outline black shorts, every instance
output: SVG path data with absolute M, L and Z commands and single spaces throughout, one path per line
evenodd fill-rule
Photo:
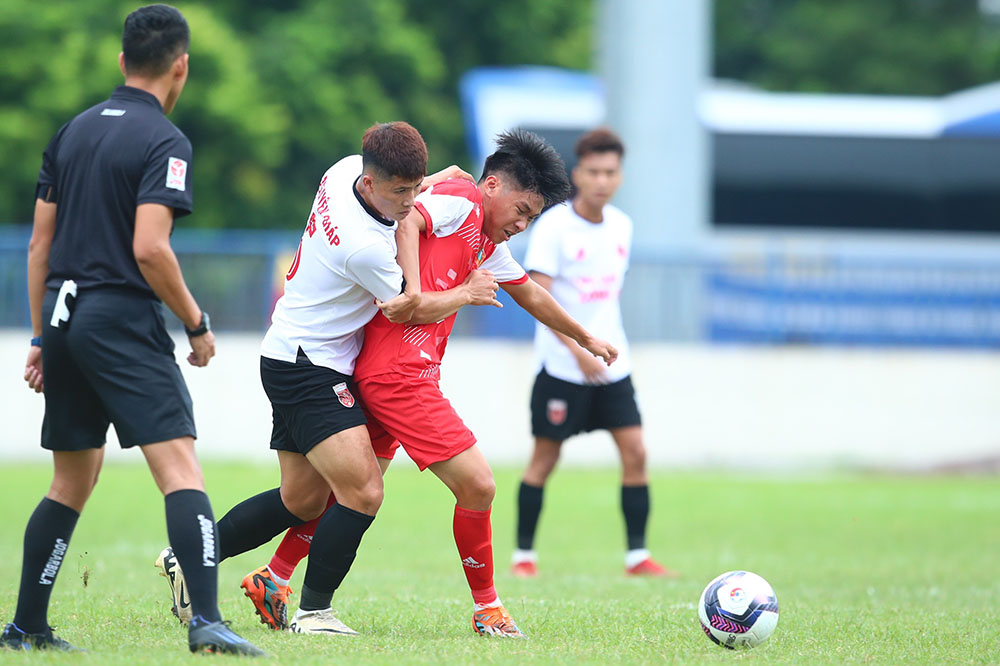
M 606 385 L 582 385 L 557 379 L 548 374 L 543 368 L 536 377 L 531 396 L 532 432 L 535 437 L 541 437 L 562 441 L 576 434 L 596 430 L 610 430 L 625 427 L 641 425 L 641 419 L 635 399 L 633 386 L 630 377 Z
M 313 365 L 301 350 L 295 363 L 261 357 L 260 368 L 263 387 L 272 405 L 273 426 L 270 448 L 274 450 L 296 452 L 304 455 L 319 443 L 332 435 L 355 426 L 366 425 L 367 421 L 356 397 L 356 391 L 351 377 L 325 367 Z
M 43 344 L 42 348 L 45 413 L 42 429 L 42 447 L 53 451 L 75 451 L 104 446 L 109 423 L 113 423 L 122 448 L 196 435 L 191 398 L 174 356 L 174 343 L 165 329 L 161 303 L 129 289 L 96 289 L 79 291 L 67 327 L 58 329 L 49 324 L 58 291 L 48 290 L 43 303 Z

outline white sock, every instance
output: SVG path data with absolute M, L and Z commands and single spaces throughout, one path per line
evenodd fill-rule
M 273 581 L 280 586 L 289 586 L 289 580 L 281 578 L 275 574 L 273 570 L 268 566 L 267 568 Z
M 625 566 L 628 568 L 634 567 L 651 556 L 648 549 L 642 548 L 644 549 L 635 549 L 627 551 L 625 555 Z
M 483 610 L 487 608 L 493 608 L 497 607 L 502 606 L 502 602 L 500 600 L 498 596 L 494 601 L 487 603 L 482 604 L 478 603 L 474 603 L 474 610 L 477 611 Z
M 311 610 L 302 610 L 301 608 L 297 609 L 294 615 L 293 620 L 308 615 L 323 612 L 332 612 L 332 607 L 329 607 L 325 609 Z
M 515 549 L 512 558 L 512 563 L 517 564 L 523 562 L 528 562 L 537 563 L 538 559 L 536 552 L 533 550 L 529 550 Z

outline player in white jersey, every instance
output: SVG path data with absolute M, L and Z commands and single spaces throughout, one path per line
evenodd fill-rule
M 301 598 L 298 622 L 292 625 L 300 631 L 354 633 L 333 616 L 329 605 L 383 499 L 382 476 L 368 437 L 365 418 L 352 393 L 352 373 L 366 323 L 381 309 L 390 320 L 407 321 L 420 301 L 416 229 L 406 237 L 407 218 L 424 181 L 428 153 L 420 133 L 404 122 L 372 125 L 362 138 L 362 155 L 345 158 L 330 168 L 322 178 L 298 249 L 286 276 L 285 293 L 276 305 L 272 324 L 261 346 L 261 381 L 272 405 L 273 427 L 270 447 L 277 451 L 281 472 L 281 486 L 249 498 L 229 511 L 219 522 L 219 561 L 259 546 L 287 528 L 320 516 Z M 156 562 L 172 582 L 176 607 L 183 606 L 182 577 L 168 548 Z M 256 572 L 243 582 L 249 596 L 288 584 Z M 284 600 L 271 599 L 268 612 L 284 614 Z M 324 514 L 331 491 L 340 501 Z M 403 236 L 397 265 L 396 230 Z M 427 180 L 455 175 L 454 168 Z
M 619 296 L 628 266 L 632 235 L 632 221 L 625 213 L 608 203 L 621 183 L 624 145 L 612 131 L 601 128 L 584 134 L 576 145 L 577 164 L 571 173 L 576 192 L 570 201 L 549 210 L 535 223 L 524 265 L 534 280 L 549 290 L 570 315 L 595 335 L 606 339 L 620 351 L 616 364 L 607 367 L 567 337 L 540 325 L 536 326 L 535 347 L 539 372 L 532 391 L 531 404 L 534 451 L 520 486 L 518 502 L 517 547 L 513 557 L 513 574 L 521 576 L 537 576 L 537 557 L 533 544 L 546 481 L 556 465 L 563 441 L 578 433 L 596 430 L 609 430 L 619 450 L 623 468 L 621 499 L 627 532 L 626 572 L 631 575 L 668 575 L 672 574 L 652 559 L 646 547 L 646 529 L 650 503 L 641 420 L 634 396 L 628 345 L 622 324 Z

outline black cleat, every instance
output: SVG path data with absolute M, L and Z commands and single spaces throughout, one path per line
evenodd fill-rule
M 81 648 L 76 648 L 66 641 L 55 636 L 51 627 L 46 632 L 31 634 L 21 631 L 14 623 L 8 623 L 0 637 L 0 648 L 19 650 L 54 650 L 68 652 L 83 652 Z
M 192 652 L 223 653 L 250 656 L 267 656 L 265 652 L 239 636 L 230 629 L 228 621 L 207 622 L 200 616 L 194 616 L 189 625 L 189 647 Z

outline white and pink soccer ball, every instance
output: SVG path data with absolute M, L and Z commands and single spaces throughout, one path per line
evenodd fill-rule
M 750 648 L 761 644 L 773 633 L 778 621 L 778 603 L 775 593 L 766 580 L 756 574 L 745 571 L 731 571 L 718 576 L 707 585 L 698 604 L 698 615 L 705 634 L 715 643 L 725 648 L 734 649 L 738 647 Z

